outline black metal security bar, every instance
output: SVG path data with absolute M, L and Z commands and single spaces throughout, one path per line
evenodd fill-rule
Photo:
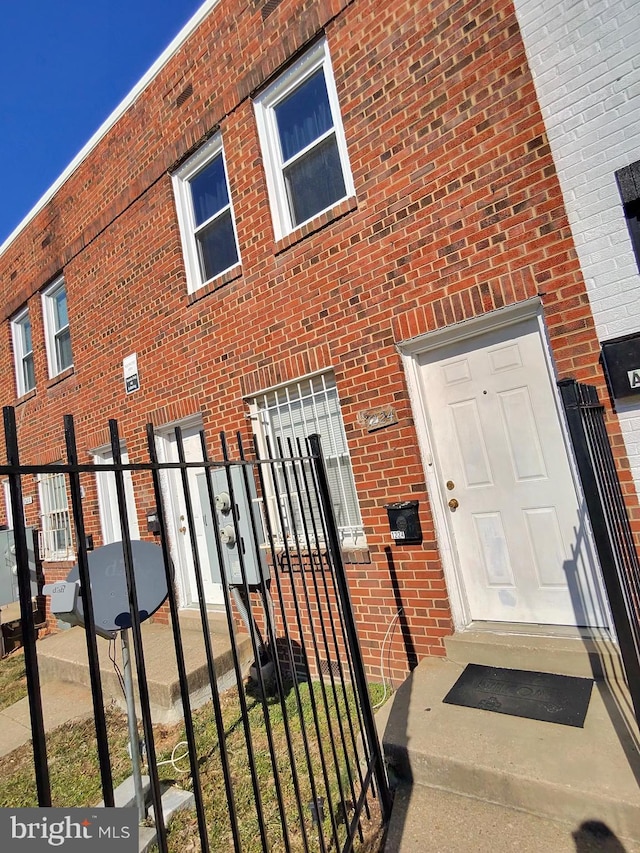
M 640 723 L 640 563 L 605 424 L 605 413 L 595 387 L 567 379 L 559 382 L 559 386 L 587 506 L 622 658 L 637 721 Z
M 82 779 L 73 787 L 86 787 L 86 805 L 94 804 L 99 789 L 107 806 L 115 804 L 114 789 L 130 771 L 117 749 L 117 724 L 106 687 L 104 642 L 95 631 L 91 538 L 100 543 L 100 531 L 87 520 L 97 518 L 95 475 L 112 477 L 129 611 L 122 623 L 132 630 L 137 678 L 137 712 L 143 730 L 150 816 L 161 853 L 183 849 L 187 840 L 198 839 L 200 851 L 285 850 L 324 853 L 364 849 L 381 833 L 390 815 L 390 796 L 374 720 L 319 438 L 260 456 L 255 445 L 248 455 L 238 433 L 233 451 L 224 433 L 219 436 L 218 450 L 212 457 L 203 431 L 196 446 L 177 427 L 172 437 L 175 454 L 170 462 L 159 459 L 157 435 L 151 425 L 146 425 L 147 460 L 122 464 L 118 423 L 109 421 L 113 463 L 97 466 L 79 463 L 73 417 L 64 417 L 67 463 L 40 466 L 21 463 L 14 411 L 4 408 L 6 463 L 0 470 L 10 483 L 33 744 L 34 778 L 33 805 L 67 805 L 66 793 L 49 773 L 48 739 L 43 722 L 38 648 L 34 632 L 22 488 L 35 475 L 65 475 L 76 557 L 66 568 L 79 579 L 84 625 L 73 630 L 85 631 L 96 743 L 96 780 Z M 150 631 L 140 610 L 139 585 L 129 522 L 131 486 L 139 510 L 154 501 L 157 526 L 144 537 L 157 544 L 159 575 L 167 589 L 163 631 Z M 151 643 L 163 643 L 162 655 L 178 686 L 183 732 L 170 735 L 186 744 L 182 766 L 162 757 L 168 726 L 159 727 L 146 664 L 159 655 Z M 198 616 L 207 677 L 193 679 L 181 618 L 189 587 Z M 174 828 L 163 821 L 163 792 L 170 782 L 193 791 L 193 811 Z M 206 590 L 218 588 L 218 627 L 212 632 Z M 180 553 L 188 553 L 188 574 L 177 576 Z M 56 580 L 65 568 L 56 563 Z

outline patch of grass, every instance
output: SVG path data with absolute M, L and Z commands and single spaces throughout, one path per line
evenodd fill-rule
M 102 797 L 94 724 L 92 718 L 65 724 L 47 735 L 47 753 L 53 806 L 73 807 L 97 803 Z M 0 758 L 0 807 L 32 807 L 37 805 L 32 745 L 28 742 L 7 755 Z M 132 772 L 126 749 L 128 740 L 126 716 L 115 708 L 108 708 L 106 714 L 110 754 L 112 758 L 112 771 L 116 786 Z
M 233 802 L 243 852 L 260 853 L 263 848 L 256 805 L 259 799 L 269 850 L 273 853 L 296 853 L 305 849 L 304 834 L 310 851 L 320 851 L 319 828 L 312 822 L 311 809 L 313 798 L 311 778 L 315 779 L 316 795 L 324 800 L 322 829 L 327 849 L 342 848 L 352 811 L 349 807 L 345 816 L 340 808 L 341 794 L 348 803 L 358 798 L 360 788 L 357 758 L 347 723 L 347 709 L 357 730 L 355 701 L 351 691 L 322 693 L 320 685 L 301 684 L 298 697 L 294 689 L 289 689 L 284 702 L 291 738 L 287 741 L 283 710 L 279 698 L 270 698 L 266 703 L 246 695 L 246 722 L 243 718 L 238 690 L 230 690 L 221 697 L 225 747 L 233 790 Z M 67 806 L 90 805 L 102 799 L 93 720 L 65 725 L 47 736 L 53 805 Z M 226 853 L 233 848 L 230 808 L 225 790 L 221 749 L 211 702 L 193 713 L 200 781 L 211 850 Z M 37 805 L 31 745 L 27 744 L 0 760 L 0 808 Z M 175 766 L 169 762 L 173 748 L 185 739 L 184 726 L 155 726 L 154 741 L 162 781 L 193 789 L 188 757 L 180 759 Z M 115 786 L 132 772 L 127 751 L 128 735 L 125 716 L 113 707 L 107 710 L 108 737 Z M 188 810 L 175 816 L 168 831 L 169 850 L 184 853 L 200 850 L 196 813 Z M 361 853 L 375 853 L 379 846 L 380 816 L 375 799 L 362 823 L 362 836 L 353 848 Z M 249 738 L 256 775 L 250 773 Z M 340 734 L 338 716 L 342 718 L 345 744 Z M 297 778 L 300 794 L 299 803 L 293 778 Z M 271 727 L 272 750 L 269 743 L 267 724 Z M 281 797 L 278 801 L 276 782 L 280 785 Z
M 24 657 L 22 648 L 16 650 L 0 660 L 0 710 L 3 710 L 23 698 L 27 693 Z

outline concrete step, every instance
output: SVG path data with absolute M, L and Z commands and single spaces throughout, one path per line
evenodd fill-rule
M 376 716 L 384 750 L 391 772 L 403 782 L 433 788 L 576 825 L 591 820 L 603 821 L 617 836 L 640 840 L 640 812 L 638 736 L 626 687 L 619 682 L 597 681 L 593 690 L 584 728 L 577 728 L 445 704 L 441 702 L 463 670 L 463 665 L 448 660 L 430 659 L 423 661 Z
M 557 821 L 476 799 L 433 788 L 402 785 L 395 792 L 392 815 L 384 849 L 385 853 L 502 853 L 621 853 L 640 853 L 640 845 L 631 839 L 621 838 L 595 821 L 582 823 Z
M 598 630 L 558 627 L 550 637 L 548 625 L 536 632 L 535 626 L 512 625 L 507 623 L 484 623 L 473 625 L 444 639 L 448 659 L 463 665 L 470 663 L 533 671 L 539 671 L 599 679 L 608 678 L 621 679 L 623 671 L 618 648 L 605 633 Z
M 142 626 L 143 648 L 150 702 L 154 721 L 160 723 L 171 723 L 183 717 L 176 661 L 173 633 L 169 627 L 161 624 L 145 622 Z M 42 682 L 59 681 L 91 686 L 84 628 L 75 627 L 44 638 L 37 643 L 38 661 Z M 193 709 L 212 698 L 202 629 L 182 630 L 181 635 L 191 702 Z M 220 692 L 236 684 L 229 633 L 217 630 L 211 634 L 216 679 Z M 109 652 L 109 641 L 98 637 L 98 647 L 101 675 L 105 698 L 114 700 L 120 707 L 125 708 L 125 700 L 117 673 Z M 236 639 L 241 672 L 245 674 L 253 660 L 250 637 L 243 633 L 238 633 Z M 123 671 L 121 643 L 119 637 L 113 646 L 118 667 Z M 134 681 L 137 696 L 137 677 L 134 670 Z
M 195 607 L 192 607 L 179 610 L 179 622 L 182 631 L 193 631 L 202 633 L 202 620 L 199 608 Z M 226 612 L 222 610 L 207 610 L 207 620 L 210 633 L 213 634 L 228 635 L 228 628 Z

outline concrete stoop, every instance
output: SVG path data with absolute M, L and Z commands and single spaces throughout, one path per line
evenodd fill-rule
M 455 823 L 463 818 L 455 797 L 469 810 L 484 813 L 489 827 L 497 809 L 506 809 L 501 820 L 520 826 L 522 813 L 551 823 L 545 832 L 560 824 L 559 836 L 572 841 L 571 833 L 590 820 L 603 823 L 626 845 L 622 847 L 576 845 L 566 850 L 640 850 L 640 765 L 638 733 L 615 647 L 602 638 L 561 637 L 554 647 L 553 638 L 478 631 L 455 636 L 447 645 L 447 652 L 458 659 L 425 659 L 376 716 L 390 773 L 404 786 L 394 816 L 396 831 L 390 837 L 387 852 L 478 850 L 482 847 L 431 846 L 423 837 L 421 845 L 410 846 L 408 837 L 397 847 L 400 803 L 414 803 L 407 820 L 420 811 L 428 812 L 431 800 L 442 800 L 441 823 L 447 810 L 452 815 L 451 832 L 456 835 Z M 583 729 L 451 705 L 441 702 L 468 662 L 522 669 L 594 676 L 583 669 L 585 661 L 599 671 Z M 487 849 L 553 849 L 522 846 L 511 838 L 512 847 L 490 846 L 490 832 L 487 828 Z
M 183 716 L 172 629 L 165 625 L 146 622 L 142 626 L 143 648 L 148 689 L 153 720 L 158 723 L 174 723 Z M 43 684 L 54 681 L 68 682 L 90 687 L 90 680 L 85 632 L 83 628 L 75 627 L 44 638 L 38 642 L 37 649 L 40 674 Z M 212 698 L 200 616 L 187 611 L 184 623 L 181 615 L 181 635 L 192 707 L 195 708 Z M 212 614 L 208 620 L 214 658 L 216 681 L 221 692 L 236 683 L 229 634 L 223 614 Z M 125 700 L 116 669 L 110 655 L 110 642 L 98 636 L 97 640 L 102 684 L 105 698 L 125 709 Z M 236 642 L 241 670 L 245 674 L 253 659 L 251 641 L 247 634 L 236 634 Z M 121 639 L 117 638 L 112 648 L 118 667 L 122 671 Z M 134 681 L 137 690 L 137 681 L 134 671 Z

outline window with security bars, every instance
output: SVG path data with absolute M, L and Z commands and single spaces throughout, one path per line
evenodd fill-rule
M 71 522 L 66 487 L 66 480 L 63 474 L 50 473 L 41 475 L 38 482 L 41 516 L 40 553 L 41 559 L 49 561 L 65 560 L 73 558 L 73 542 L 71 528 Z
M 259 441 L 264 452 L 270 448 L 274 456 L 289 456 L 291 446 L 294 456 L 298 454 L 298 439 L 304 454 L 308 453 L 306 438 L 313 434 L 319 434 L 329 482 L 334 512 L 343 547 L 359 547 L 365 544 L 364 535 L 349 452 L 334 378 L 332 374 L 323 374 L 301 380 L 263 393 L 251 402 Z M 267 497 L 269 517 L 275 535 L 312 545 L 323 536 L 314 500 L 309 498 L 299 471 L 299 493 L 291 465 L 274 466 L 274 474 Z

